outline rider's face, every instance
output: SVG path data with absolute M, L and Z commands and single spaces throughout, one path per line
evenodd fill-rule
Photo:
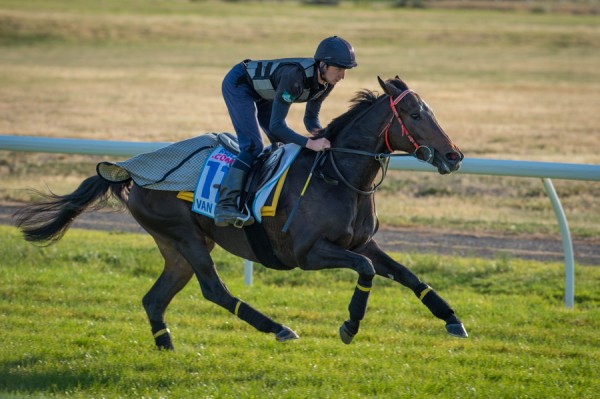
M 334 66 L 329 66 L 325 65 L 323 69 L 324 72 L 322 76 L 323 80 L 330 84 L 334 85 L 340 81 L 344 79 L 346 69 Z

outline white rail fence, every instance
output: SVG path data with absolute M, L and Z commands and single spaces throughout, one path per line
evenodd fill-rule
M 463 163 L 458 173 L 468 174 L 541 178 L 546 192 L 549 197 L 557 219 L 562 240 L 565 263 L 565 290 L 564 301 L 567 308 L 574 308 L 574 257 L 572 241 L 565 213 L 551 179 L 559 179 L 593 181 L 600 181 L 600 165 L 559 163 L 466 158 Z M 0 150 L 13 151 L 62 153 L 71 154 L 105 155 L 119 157 L 125 157 L 137 155 L 141 153 L 150 152 L 171 144 L 170 142 L 135 142 L 35 137 L 23 136 L 0 136 Z M 390 169 L 424 172 L 438 172 L 432 166 L 409 157 L 401 157 L 390 160 Z M 250 285 L 252 281 L 252 263 L 245 260 L 245 282 Z

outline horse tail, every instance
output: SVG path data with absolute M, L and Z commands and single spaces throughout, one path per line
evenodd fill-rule
M 116 198 L 121 204 L 126 204 L 130 186 L 130 180 L 118 183 L 110 182 L 99 176 L 92 176 L 83 181 L 75 191 L 68 195 L 45 194 L 37 192 L 44 199 L 25 206 L 17 211 L 13 216 L 16 220 L 15 224 L 22 232 L 27 241 L 50 245 L 61 239 L 75 219 L 86 210 L 97 210 L 105 207 L 110 198 Z

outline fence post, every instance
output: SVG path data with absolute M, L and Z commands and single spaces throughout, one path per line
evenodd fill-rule
M 573 309 L 574 305 L 574 258 L 572 241 L 565 213 L 552 182 L 550 178 L 543 178 L 542 180 L 547 194 L 552 204 L 559 226 L 560 232 L 562 239 L 565 262 L 565 298 L 564 296 L 565 307 Z
M 244 281 L 245 285 L 250 286 L 252 286 L 253 282 L 253 262 L 246 259 L 244 259 Z

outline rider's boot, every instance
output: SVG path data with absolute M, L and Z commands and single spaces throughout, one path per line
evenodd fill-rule
M 250 225 L 254 223 L 254 219 L 251 215 L 246 214 L 239 210 L 238 203 L 238 199 L 241 195 L 242 189 L 244 183 L 248 172 L 234 167 L 230 167 L 219 188 L 219 199 L 215 210 L 214 217 L 215 224 L 220 227 L 231 225 L 239 228 Z

